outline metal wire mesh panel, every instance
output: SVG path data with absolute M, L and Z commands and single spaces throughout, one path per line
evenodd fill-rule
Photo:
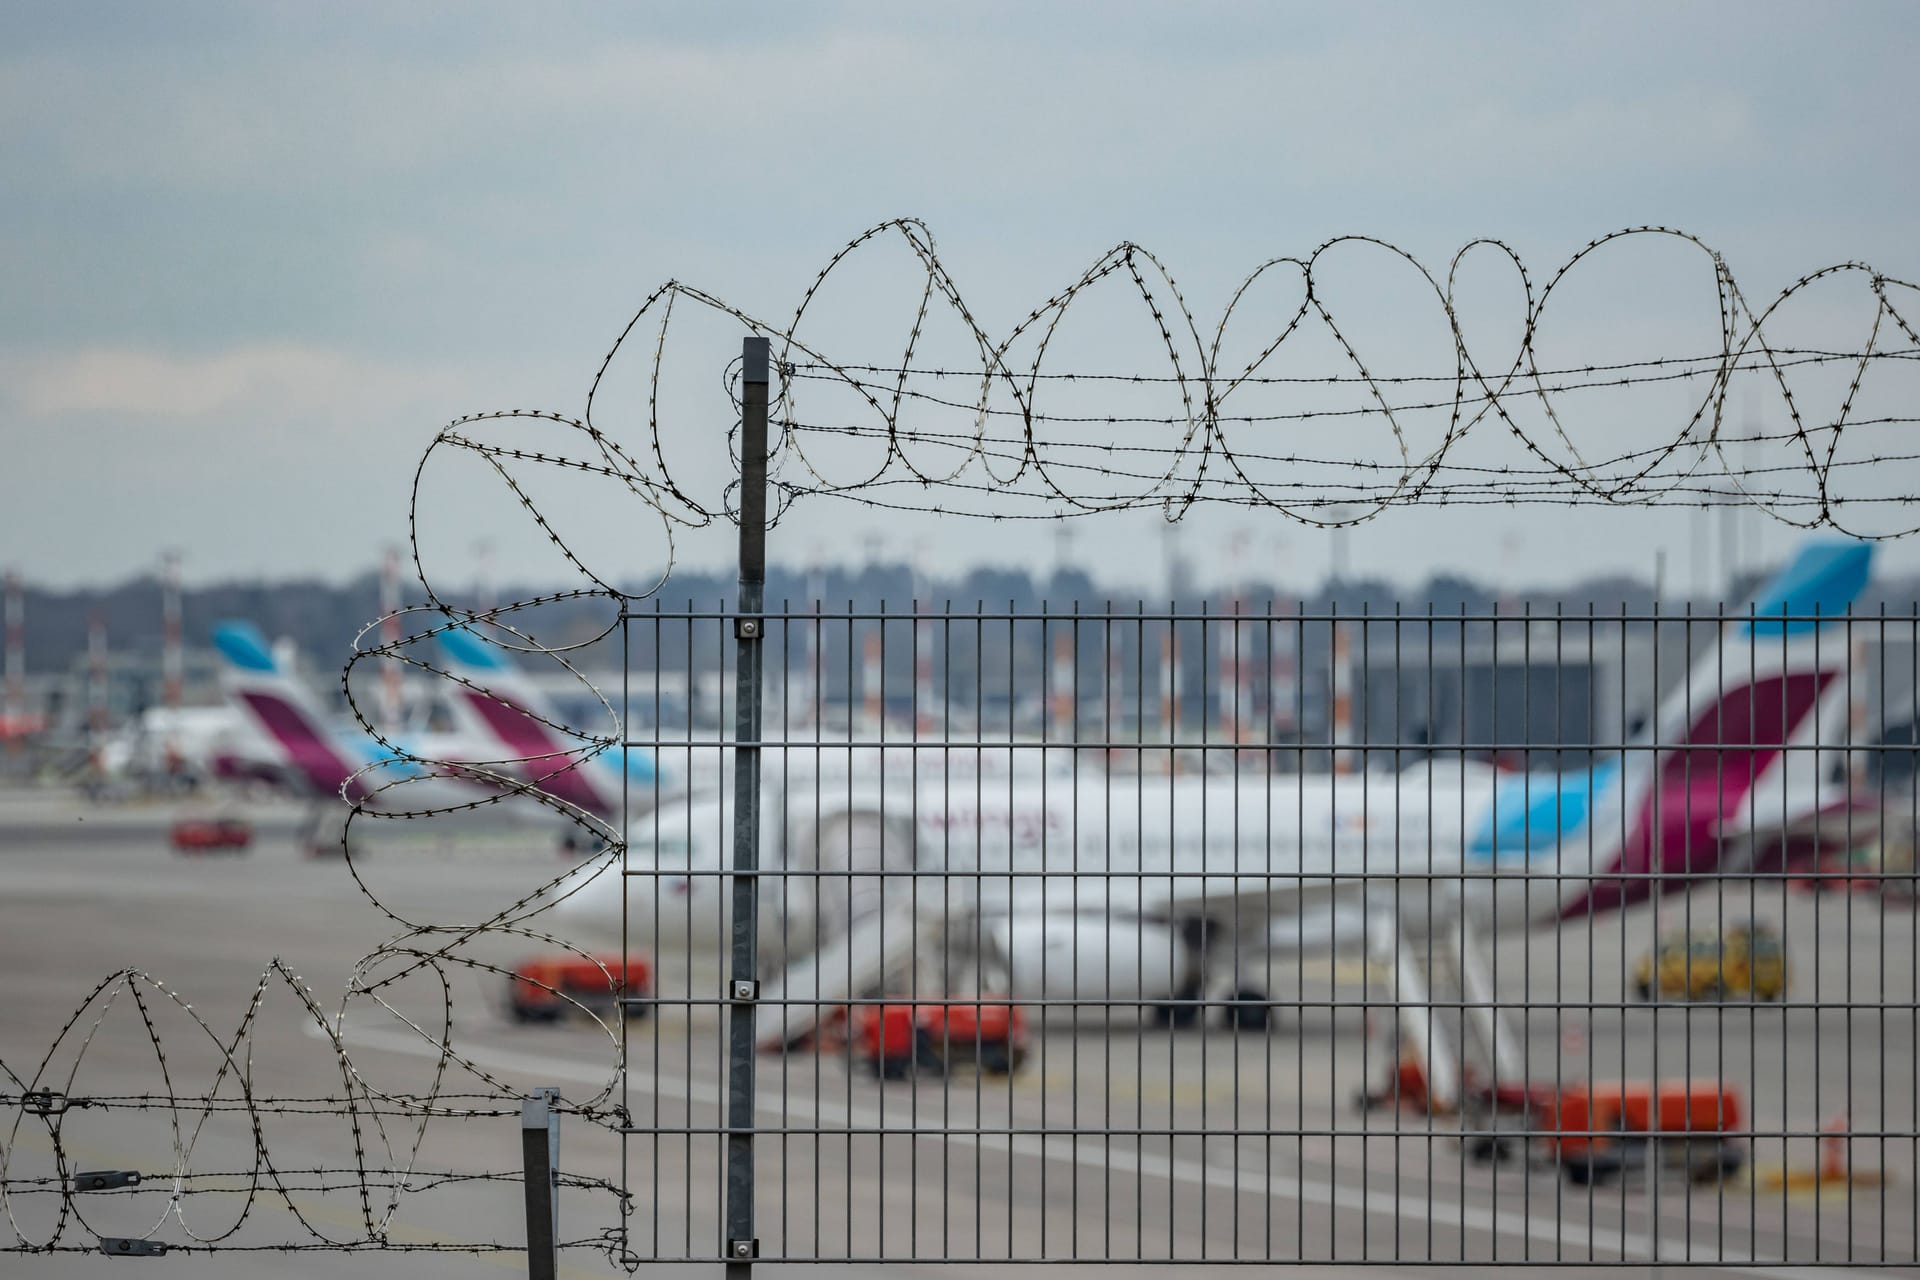
M 628 1251 L 633 1259 L 1674 1263 L 1917 1261 L 1913 745 L 1917 618 L 1831 616 L 1854 553 L 1813 553 L 1738 616 L 1363 616 L 1250 609 L 1236 614 L 779 610 L 765 615 L 755 918 L 737 913 L 736 743 L 730 738 L 732 615 L 630 615 L 629 686 L 710 686 L 713 710 L 669 724 L 629 697 L 631 745 L 659 754 L 658 783 L 631 796 L 623 891 L 597 901 L 655 973 L 655 989 L 626 1003 Z M 729 1138 L 750 1144 L 752 1234 L 727 1219 Z M 730 1055 L 726 1018 L 750 1018 L 755 1055 Z M 753 935 L 753 972 L 733 967 L 745 929 Z

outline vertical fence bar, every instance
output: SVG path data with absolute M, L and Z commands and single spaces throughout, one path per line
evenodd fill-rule
M 545 1086 L 534 1090 L 523 1099 L 521 1118 L 529 1280 L 554 1280 L 557 1275 L 558 1221 L 557 1201 L 559 1136 L 557 1104 L 560 1090 Z
M 726 1187 L 726 1274 L 736 1280 L 748 1277 L 759 1246 L 754 1237 L 754 1197 L 755 1001 L 757 994 L 758 883 L 761 785 L 760 755 L 765 569 L 767 426 L 769 340 L 752 335 L 743 340 L 738 615 L 736 620 L 735 811 L 734 816 L 727 1092 Z

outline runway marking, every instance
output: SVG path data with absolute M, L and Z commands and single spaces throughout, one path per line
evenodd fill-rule
M 1174 1084 L 1159 1080 L 1138 1081 L 1114 1079 L 1099 1082 L 1110 1100 L 1119 1103 L 1138 1102 L 1195 1106 L 1213 1103 L 1230 1104 L 1235 1097 L 1234 1081 L 1230 1075 L 1216 1074 L 1202 1081 L 1184 1081 Z M 1070 1070 L 1055 1068 L 1042 1073 L 1030 1069 L 1013 1076 L 1013 1089 L 1023 1097 L 1069 1097 L 1081 1082 Z
M 1586 1244 L 1583 1233 L 1568 1230 L 1559 1219 L 1501 1213 L 1462 1202 L 1242 1170 L 1103 1148 L 1091 1151 L 1073 1139 L 955 1132 L 942 1138 L 947 1144 L 1079 1165 L 1094 1171 L 1113 1172 L 1293 1200 L 1333 1208 L 1394 1217 L 1423 1225 L 1432 1223 L 1509 1238 L 1519 1235 L 1561 1248 Z M 600 1087 L 608 1077 L 564 1060 L 490 1046 L 466 1046 L 459 1053 L 490 1068 L 546 1079 L 559 1078 Z M 1654 1265 L 1688 1257 L 1686 1241 L 1596 1226 L 1593 1231 L 1593 1248 Z M 797 1094 L 757 1101 L 755 1110 L 792 1119 L 879 1126 L 884 1118 L 878 1109 L 825 1102 L 817 1105 Z M 1731 1262 L 1703 1264 L 1719 1272 L 1778 1280 L 1846 1280 L 1852 1273 L 1833 1266 Z M 417 1035 L 348 1026 L 340 1028 L 341 1039 L 372 1048 L 416 1056 L 439 1056 L 439 1050 Z M 726 1098 L 722 1088 L 672 1077 L 633 1075 L 632 1082 L 639 1090 L 699 1104 L 719 1105 Z M 1548 1259 L 1502 1259 L 1515 1264 L 1552 1262 Z M 308 1026 L 308 1034 L 325 1039 L 319 1026 Z

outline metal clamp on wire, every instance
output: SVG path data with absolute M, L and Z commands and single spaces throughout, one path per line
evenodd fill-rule
M 156 1257 L 165 1255 L 168 1251 L 168 1246 L 162 1242 L 143 1239 L 108 1237 L 101 1237 L 100 1242 L 100 1252 L 109 1256 L 146 1257 Z
M 74 1173 L 70 1187 L 73 1192 L 86 1192 L 103 1191 L 135 1186 L 141 1184 L 142 1176 L 136 1171 L 126 1170 L 100 1170 Z

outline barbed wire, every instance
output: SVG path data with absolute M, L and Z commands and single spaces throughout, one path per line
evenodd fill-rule
M 884 491 L 907 484 L 929 491 L 920 509 L 991 519 L 1058 518 L 1149 507 L 1174 520 L 1198 504 L 1261 508 L 1313 526 L 1350 526 L 1396 507 L 1498 500 L 1455 479 L 1462 469 L 1551 481 L 1537 487 L 1575 505 L 1755 506 L 1784 523 L 1886 539 L 1914 531 L 1866 519 L 1911 506 L 1918 485 L 1882 465 L 1912 456 L 1875 443 L 1913 424 L 1902 412 L 1856 414 L 1876 384 L 1914 371 L 1920 340 L 1900 306 L 1916 287 L 1850 261 L 1803 275 L 1761 306 L 1751 305 L 1721 255 L 1693 235 L 1657 225 L 1624 229 L 1591 241 L 1538 282 L 1515 249 L 1496 239 L 1473 240 L 1435 272 L 1407 251 L 1371 236 L 1334 237 L 1303 257 L 1271 258 L 1242 280 L 1215 324 L 1202 325 L 1163 260 L 1139 244 L 1118 244 L 998 337 L 980 322 L 919 220 L 897 219 L 872 227 L 830 256 L 785 322 L 773 322 L 695 286 L 672 279 L 646 297 L 599 365 L 582 416 L 519 408 L 465 416 L 446 427 L 423 457 L 414 493 L 437 449 L 465 450 L 485 461 L 564 558 L 599 590 L 620 595 L 560 537 L 514 468 L 559 467 L 613 481 L 647 507 L 664 532 L 661 560 L 671 574 L 674 531 L 729 518 L 736 464 L 714 482 L 706 469 L 670 465 L 668 442 L 704 438 L 709 424 L 679 419 L 663 388 L 677 307 L 726 318 L 772 341 L 776 365 L 772 400 L 774 519 L 802 495 L 900 507 Z M 1719 334 L 1714 349 L 1592 362 L 1542 359 L 1544 324 L 1578 305 L 1566 300 L 1613 255 L 1652 240 L 1700 255 Z M 1405 270 L 1432 313 L 1427 328 L 1444 335 L 1450 369 L 1400 373 L 1364 353 L 1354 333 L 1371 318 L 1337 313 L 1325 267 L 1358 250 Z M 837 271 L 884 243 L 906 246 L 915 308 L 900 328 L 896 362 L 836 358 L 812 319 Z M 1078 305 L 1113 313 L 1116 300 L 1147 318 L 1154 365 L 1126 371 L 1056 367 L 1063 327 Z M 1635 423 L 1636 447 L 1610 447 L 1615 430 L 1581 443 L 1568 413 L 1622 391 L 1672 382 L 1686 387 L 1688 408 L 1666 429 Z M 1852 287 L 1869 312 L 1868 334 L 1856 347 L 1776 343 L 1768 333 L 1822 282 Z M 1519 339 L 1497 355 L 1470 340 L 1459 294 L 1468 264 L 1491 255 L 1517 283 Z M 1174 392 L 1178 411 L 1043 405 L 1041 387 L 1051 396 L 1100 387 Z M 1764 384 L 1778 400 L 1786 423 L 1774 433 L 1728 428 L 1729 395 Z M 611 386 L 639 365 L 645 420 L 611 425 L 596 417 Z M 1243 337 L 1257 296 L 1284 277 L 1295 286 L 1277 328 Z M 1299 431 L 1351 420 L 1385 427 L 1379 449 L 1340 451 L 1341 436 Z M 950 322 L 972 363 L 920 359 L 936 321 Z M 550 427 L 535 448 L 476 437 L 479 424 Z M 1502 469 L 1461 454 L 1494 435 L 1523 460 Z M 1303 462 L 1370 473 L 1369 483 L 1319 483 L 1297 473 Z M 822 386 L 859 414 L 807 413 Z M 1845 378 L 1843 388 L 1806 387 L 1794 379 L 1821 370 Z M 1445 394 L 1396 401 L 1389 388 L 1443 386 Z M 1110 449 L 1134 459 L 1127 469 L 1085 461 Z M 1268 407 L 1247 403 L 1257 391 L 1294 397 Z M 1126 439 L 1075 436 L 1108 428 L 1132 430 Z M 1890 391 L 1902 406 L 1915 398 L 1903 382 Z M 868 449 L 856 462 L 844 457 L 848 443 Z M 1253 350 L 1246 360 L 1229 359 L 1229 345 Z M 1310 369 L 1284 371 L 1297 351 Z
M 0 1108 L 12 1115 L 0 1147 L 0 1206 L 12 1235 L 0 1253 L 99 1252 L 109 1240 L 154 1241 L 161 1252 L 339 1251 L 481 1252 L 524 1251 L 525 1246 L 492 1240 L 418 1239 L 397 1221 L 407 1198 L 474 1183 L 522 1183 L 521 1170 L 427 1168 L 420 1161 L 429 1122 L 518 1117 L 523 1090 L 489 1073 L 455 1047 L 453 986 L 444 979 L 451 962 L 509 975 L 509 970 L 412 947 L 387 945 L 360 963 L 337 1012 L 328 1014 L 307 982 L 277 959 L 263 971 L 235 1026 L 224 1034 L 161 979 L 139 969 L 121 969 L 96 984 L 61 1027 L 40 1062 L 23 1071 L 0 1059 Z M 359 999 L 381 1006 L 435 1054 L 428 1088 L 409 1092 L 384 1088 L 368 1078 L 349 1052 L 343 1032 Z M 275 1095 L 263 1087 L 254 1050 L 270 999 L 291 1002 L 299 1028 L 325 1049 L 340 1079 L 337 1092 Z M 66 1133 L 69 1116 L 155 1113 L 166 1132 L 170 1159 L 158 1166 L 87 1172 Z M 139 1034 L 165 1087 L 163 1092 L 111 1093 L 85 1089 L 81 1077 L 115 1013 L 131 1006 Z M 282 1164 L 274 1158 L 268 1124 L 273 1117 L 339 1118 L 354 1155 L 345 1165 Z M 437 1020 L 404 1013 L 378 993 L 388 980 L 367 978 L 368 965 L 401 955 L 441 977 Z M 616 1129 L 627 1116 L 610 1102 L 612 1080 L 599 1092 L 555 1103 L 559 1113 L 592 1124 Z M 152 1214 L 140 1231 L 106 1230 L 90 1206 L 138 1199 Z M 618 1208 L 626 1193 L 607 1179 L 562 1172 L 560 1186 L 608 1196 Z M 242 1119 L 251 1161 L 233 1165 L 234 1131 L 208 1132 L 222 1115 Z M 210 1078 L 185 1079 L 181 1052 L 194 1046 L 213 1055 Z M 316 1216 L 328 1196 L 352 1202 L 353 1229 L 337 1229 L 341 1213 Z M 563 1246 L 616 1252 L 617 1239 L 604 1235 Z M 487 1085 L 481 1091 L 448 1087 L 455 1067 Z M 293 1236 L 273 1235 L 268 1210 L 291 1216 Z M 20 1212 L 41 1200 L 53 1207 L 29 1223 Z M 116 1150 L 140 1145 L 123 1136 Z
M 1263 507 L 1312 524 L 1352 524 L 1393 506 L 1443 501 L 1450 495 L 1443 468 L 1483 425 L 1512 439 L 1570 500 L 1586 503 L 1749 502 L 1794 525 L 1828 525 L 1859 536 L 1897 536 L 1910 530 L 1855 527 L 1840 508 L 1857 499 L 1830 486 L 1843 430 L 1871 425 L 1853 418 L 1868 370 L 1910 369 L 1920 345 L 1894 297 L 1914 287 L 1851 261 L 1806 274 L 1758 309 L 1750 305 L 1721 256 L 1695 237 L 1663 226 L 1631 228 L 1591 241 L 1538 285 L 1516 251 L 1496 240 L 1467 244 L 1438 275 L 1402 249 L 1372 237 L 1336 237 L 1303 258 L 1276 257 L 1243 280 L 1208 337 L 1165 264 L 1139 244 L 1119 244 L 997 339 L 978 322 L 920 222 L 902 219 L 872 228 L 831 257 L 785 324 L 770 323 L 694 287 L 671 281 L 644 302 L 597 374 L 585 416 L 570 425 L 602 442 L 610 470 L 632 465 L 634 454 L 613 444 L 594 418 L 595 398 L 643 321 L 656 318 L 644 433 L 653 468 L 633 470 L 629 483 L 672 501 L 660 510 L 683 523 L 701 524 L 726 506 L 673 474 L 662 439 L 685 430 L 662 416 L 659 389 L 668 331 L 676 303 L 689 300 L 771 338 L 777 360 L 775 482 L 787 492 L 852 497 L 893 480 L 994 492 L 996 503 L 979 509 L 943 508 L 954 514 L 1059 516 L 1154 505 L 1172 519 L 1199 502 Z M 1542 364 L 1539 336 L 1568 290 L 1602 255 L 1650 238 L 1681 244 L 1704 256 L 1721 338 L 1716 350 L 1625 361 Z M 1338 253 L 1355 248 L 1378 252 L 1413 271 L 1451 348 L 1452 370 L 1398 374 L 1374 366 L 1337 315 L 1317 271 Z M 809 313 L 835 273 L 864 248 L 884 240 L 904 242 L 918 263 L 918 301 L 895 364 L 835 360 L 810 336 Z M 1292 452 L 1235 428 L 1378 417 L 1391 432 L 1392 474 L 1371 489 L 1319 501 L 1252 464 L 1288 465 Z M 1161 366 L 1124 372 L 1049 368 L 1050 353 L 1068 315 L 1111 278 L 1123 282 L 1118 298 L 1146 312 L 1163 356 Z M 1563 398 L 1664 382 L 1699 384 L 1693 407 L 1655 450 L 1582 449 L 1568 425 Z M 1791 447 L 1808 487 L 1784 508 L 1771 492 L 1749 493 L 1727 446 L 1754 442 L 1727 429 L 1727 398 L 1744 377 L 1771 381 L 1791 427 L 1766 441 Z M 1508 263 L 1521 288 L 1520 337 L 1510 357 L 1492 359 L 1469 342 L 1456 295 L 1464 264 L 1486 252 Z M 1871 331 L 1855 349 L 1773 344 L 1767 330 L 1818 282 L 1859 279 L 1871 308 Z M 1061 472 L 1086 441 L 1060 438 L 1052 429 L 1074 425 L 1156 427 L 1160 434 L 1130 446 L 1159 465 L 1128 477 L 1152 482 L 1121 492 Z M 1104 384 L 1176 389 L 1179 413 L 1047 411 L 1038 387 Z M 1241 365 L 1223 354 L 1238 317 L 1270 272 L 1296 273 L 1298 304 L 1279 329 L 1252 341 L 1256 354 Z M 972 369 L 915 362 L 937 306 L 951 314 L 980 359 Z M 1340 406 L 1305 403 L 1266 413 L 1235 411 L 1249 390 L 1331 388 L 1358 394 Z M 835 432 L 881 442 L 879 458 L 841 478 L 830 478 L 820 450 Z M 835 384 L 868 414 L 865 422 L 809 418 L 801 410 L 813 383 Z M 1791 379 L 1795 371 L 1827 365 L 1849 376 L 1837 404 L 1816 412 Z M 1311 329 L 1330 339 L 1333 358 L 1306 373 L 1279 373 L 1278 364 Z M 915 403 L 960 411 L 970 420 L 964 431 L 928 427 L 909 412 Z M 1445 413 L 1438 439 L 1420 444 L 1406 416 L 1420 411 Z M 1395 404 L 1387 387 L 1444 384 L 1451 394 Z M 1717 482 L 1704 494 L 1676 489 L 1680 477 Z M 995 419 L 1018 423 L 1016 435 L 991 432 Z M 1364 509 L 1333 517 L 1325 509 L 1335 503 Z M 931 441 L 941 450 L 935 467 L 920 447 Z M 1374 462 L 1354 452 L 1328 462 Z M 971 384 L 970 396 L 939 389 Z

